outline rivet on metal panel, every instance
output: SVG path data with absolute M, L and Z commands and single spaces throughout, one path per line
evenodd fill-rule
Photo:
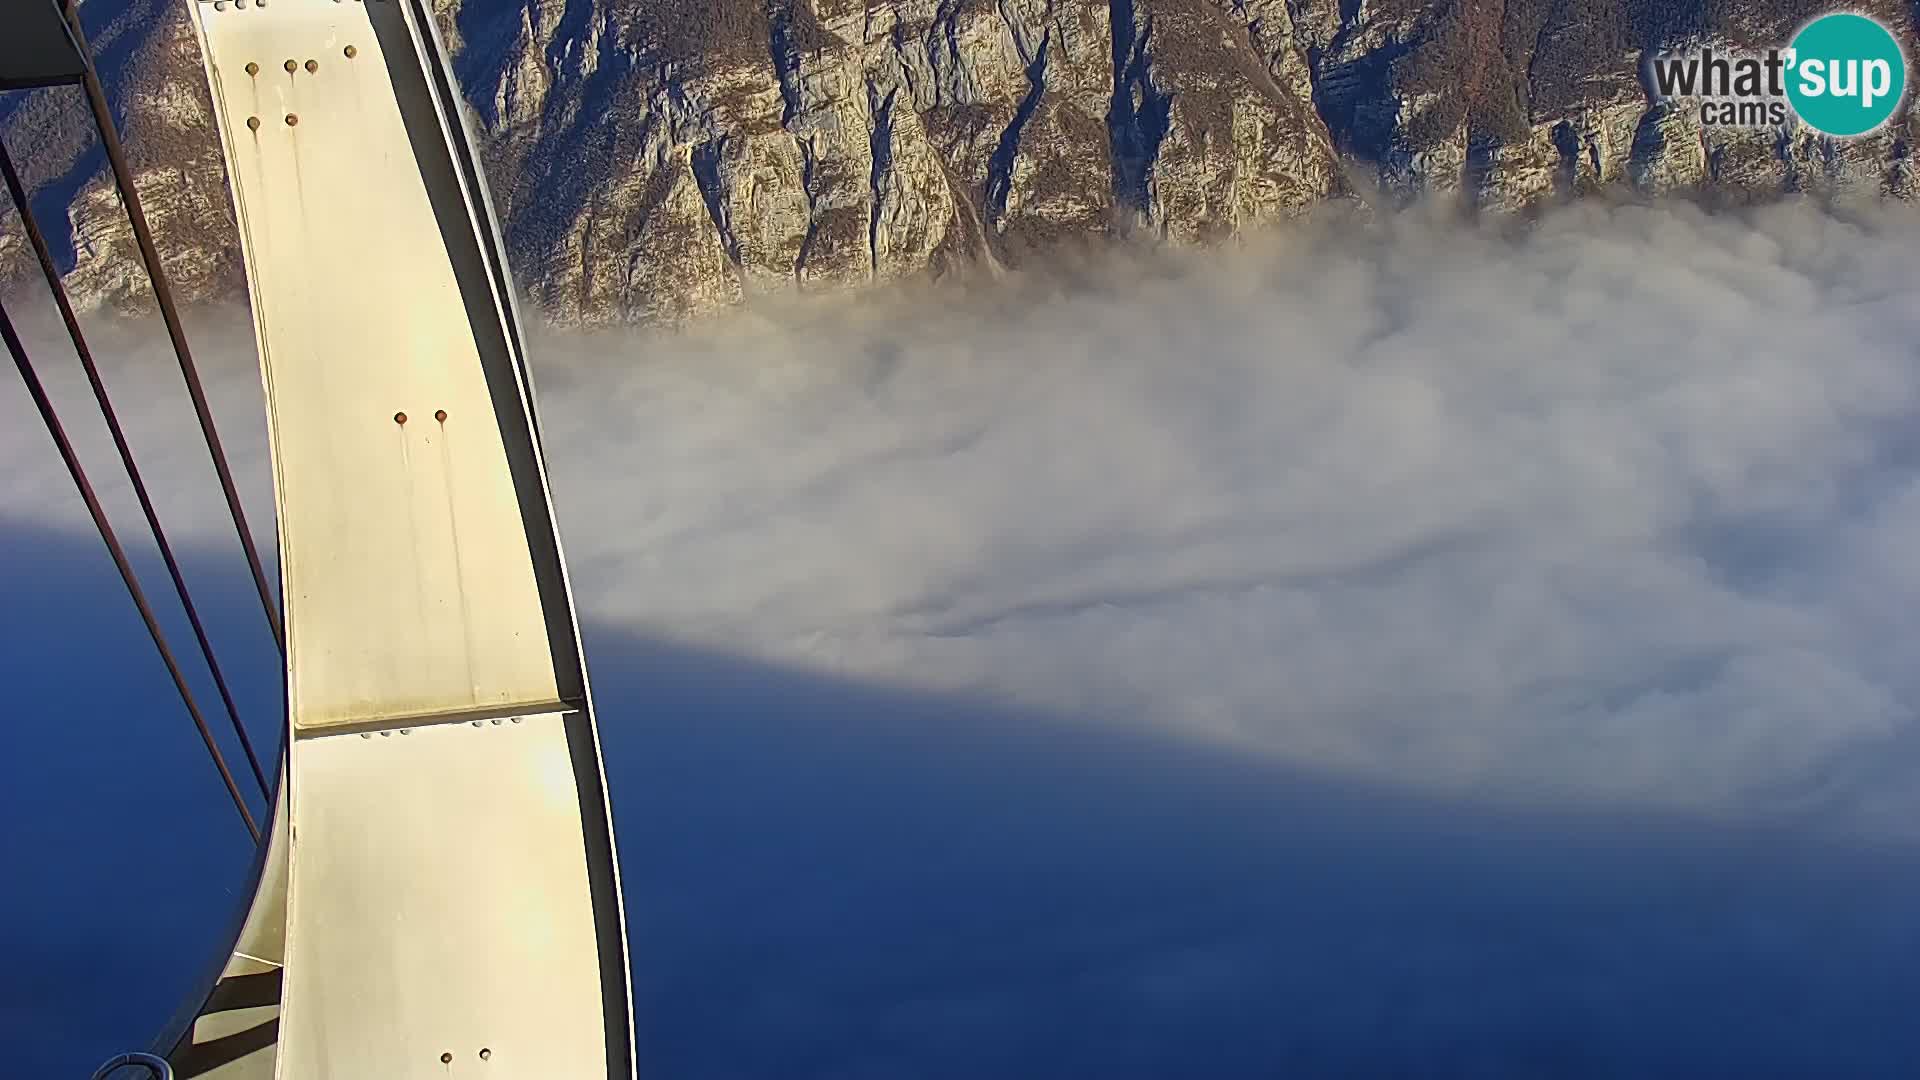
M 360 737 L 364 739 L 369 739 L 373 737 L 371 733 L 364 732 L 360 733 Z
M 489 1060 L 491 1056 L 491 1052 L 490 1048 L 482 1047 L 479 1052 L 479 1057 L 483 1060 Z
M 494 725 L 498 725 L 502 722 L 499 718 L 495 718 L 490 722 Z
M 260 119 L 256 116 L 251 116 L 247 119 L 246 124 L 250 130 L 257 131 L 261 125 Z
M 440 1057 L 440 1061 L 444 1064 L 450 1064 L 453 1059 L 451 1052 L 444 1052 Z
M 410 729 L 403 728 L 399 730 L 399 734 L 403 736 L 410 735 Z
M 285 119 L 286 124 L 289 126 L 295 126 L 298 122 L 298 117 L 294 114 L 288 114 Z
M 443 409 L 435 411 L 435 419 L 439 422 L 444 424 L 448 417 L 447 412 Z
M 522 718 L 517 716 L 511 718 L 511 722 L 515 724 L 521 724 Z
M 283 68 L 290 73 L 295 73 L 298 68 L 297 60 L 289 59 L 284 62 Z
M 404 425 L 407 421 L 407 415 L 403 412 L 396 412 L 393 417 L 395 424 Z
M 309 73 L 313 73 L 317 72 L 318 64 L 316 60 L 310 59 L 303 64 L 305 68 Z
M 248 62 L 245 67 L 246 73 L 250 76 L 257 76 L 260 70 L 259 65 L 255 62 Z
M 482 727 L 484 725 L 484 721 L 480 720 L 471 721 L 471 726 L 478 728 Z
M 344 50 L 344 55 L 350 59 L 357 55 L 357 48 L 352 45 L 347 45 Z
M 379 733 L 382 737 L 391 737 L 391 731 L 384 731 L 384 730 Z
M 243 10 L 246 8 L 247 4 L 246 0 L 234 0 L 234 6 L 236 10 Z
M 214 7 L 216 11 L 223 12 L 227 10 L 228 6 L 227 0 L 216 0 Z

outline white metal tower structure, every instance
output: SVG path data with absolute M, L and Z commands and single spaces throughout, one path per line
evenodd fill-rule
M 286 640 L 287 751 L 256 895 L 220 978 L 166 1051 L 180 1077 L 383 1078 L 632 1076 L 634 1065 L 626 948 L 610 812 L 576 623 L 553 517 L 510 274 L 463 108 L 430 9 L 419 0 L 191 0 L 239 222 L 269 417 Z

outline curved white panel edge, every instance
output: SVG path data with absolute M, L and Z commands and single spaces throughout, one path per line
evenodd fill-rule
M 604 775 L 537 441 L 509 281 L 485 189 L 430 16 L 407 0 L 280 0 L 240 5 L 193 4 L 239 218 L 268 402 L 287 620 L 291 763 L 267 858 L 247 930 L 185 1044 L 215 1043 L 255 1013 L 211 1007 L 255 963 L 245 951 L 262 918 L 280 921 L 286 939 L 276 1044 L 187 1075 L 308 1077 L 633 1075 L 633 1041 L 625 940 Z

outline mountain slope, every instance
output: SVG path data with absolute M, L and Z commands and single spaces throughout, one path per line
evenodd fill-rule
M 1403 195 L 1437 191 L 1500 210 L 1620 184 L 1646 191 L 1704 190 L 1740 200 L 1787 192 L 1916 194 L 1911 113 L 1872 138 L 1840 144 L 1805 131 L 1717 132 L 1649 101 L 1638 72 L 1644 52 L 1686 44 L 1780 42 L 1820 6 L 1809 0 L 663 0 L 438 0 L 438 13 L 487 141 L 488 166 L 521 283 L 560 321 L 684 318 L 778 288 L 835 288 L 970 265 L 1004 265 L 1059 242 L 1139 233 L 1182 244 L 1221 238 L 1374 182 Z M 181 3 L 138 0 L 110 12 L 97 0 L 87 9 L 148 207 L 182 294 L 205 299 L 242 288 L 209 108 Z M 145 293 L 128 233 L 87 141 L 76 94 L 38 94 L 0 117 L 17 157 L 35 157 L 39 212 L 69 215 L 73 287 L 84 299 L 138 304 Z M 21 275 L 24 255 L 12 222 L 0 219 L 0 285 Z M 1917 11 L 1904 0 L 1880 0 L 1865 7 L 1911 33 Z

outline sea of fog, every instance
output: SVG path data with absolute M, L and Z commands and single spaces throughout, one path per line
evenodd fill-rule
M 770 300 L 682 331 L 540 329 L 531 344 L 543 431 L 599 705 L 628 899 L 643 1074 L 674 1077 L 1903 1076 L 1920 1067 L 1920 1040 L 1905 1018 L 1920 977 L 1920 212 L 1792 205 L 1718 216 L 1690 207 L 1584 205 L 1533 222 L 1468 223 L 1424 212 L 1308 222 L 1222 250 L 1080 260 L 971 283 L 812 301 Z M 35 1075 L 75 1074 L 150 1037 L 213 953 L 248 871 L 241 834 L 18 381 L 0 392 L 0 643 L 15 704 L 1 776 L 0 1035 Z M 92 339 L 263 741 L 279 708 L 274 661 L 170 355 L 150 321 L 97 317 Z M 239 306 L 197 313 L 190 326 L 262 543 L 273 536 L 258 382 L 246 315 Z M 9 300 L 125 536 L 140 522 L 51 312 Z M 150 590 L 166 592 L 156 560 L 140 548 Z

